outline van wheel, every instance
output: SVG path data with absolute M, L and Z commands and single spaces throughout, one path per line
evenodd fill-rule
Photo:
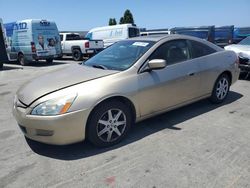
M 82 60 L 82 54 L 80 50 L 81 49 L 73 49 L 72 54 L 72 56 L 75 61 L 79 61 Z
M 46 59 L 46 62 L 49 63 L 53 63 L 53 59 L 51 57 L 50 59 Z
M 222 74 L 216 81 L 214 86 L 212 94 L 210 98 L 210 100 L 212 103 L 216 103 L 217 104 L 223 102 L 227 96 L 230 88 L 230 80 L 227 74 Z
M 0 69 L 4 68 L 3 67 L 3 63 L 0 62 Z
M 27 65 L 28 63 L 25 59 L 24 55 L 20 53 L 19 55 L 18 53 L 18 63 L 22 65 L 23 66 Z
M 89 141 L 95 145 L 99 147 L 104 147 L 111 146 L 121 141 L 127 134 L 131 126 L 132 122 L 132 116 L 129 107 L 122 103 L 123 102 L 115 101 L 108 101 L 110 102 L 105 102 L 96 107 L 93 112 L 92 112 L 89 120 L 87 126 L 87 136 Z

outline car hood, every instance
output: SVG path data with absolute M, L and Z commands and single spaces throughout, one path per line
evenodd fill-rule
M 91 80 L 106 76 L 116 73 L 120 71 L 110 70 L 104 70 L 90 67 L 86 66 L 76 65 L 71 65 L 69 67 L 52 72 L 38 77 L 30 81 L 20 88 L 17 92 L 17 97 L 24 105 L 28 106 L 32 103 L 37 99 L 45 95 L 64 88 L 81 83 Z
M 227 50 L 234 50 L 238 52 L 245 51 L 249 51 L 250 53 L 250 45 L 244 45 L 236 44 L 232 44 L 234 45 L 229 45 L 224 48 Z
M 238 56 L 245 58 L 248 58 L 249 60 L 250 56 L 250 46 L 248 45 L 232 44 L 234 45 L 231 45 L 224 47 L 226 50 L 231 50 L 238 54 Z

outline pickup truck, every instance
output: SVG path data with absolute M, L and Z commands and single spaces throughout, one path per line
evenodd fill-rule
M 82 37 L 77 33 L 60 33 L 61 43 L 63 55 L 70 56 L 72 56 L 75 61 L 79 61 L 83 59 L 83 57 L 87 58 L 91 57 L 100 51 L 104 48 L 104 44 L 102 40 L 92 40 L 86 39 Z

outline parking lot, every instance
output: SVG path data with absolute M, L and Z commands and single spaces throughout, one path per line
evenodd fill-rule
M 250 81 L 241 79 L 233 86 L 225 103 L 218 105 L 213 105 L 207 99 L 144 121 L 135 125 L 126 139 L 114 147 L 99 149 L 86 142 L 65 146 L 55 146 L 36 143 L 25 139 L 11 113 L 14 94 L 21 85 L 39 75 L 77 63 L 69 59 L 62 61 L 56 61 L 52 64 L 41 63 L 23 67 L 14 63 L 5 65 L 0 72 L 0 178 L 0 187 L 110 187 L 150 187 L 223 187 L 227 188 L 236 187 L 250 187 Z

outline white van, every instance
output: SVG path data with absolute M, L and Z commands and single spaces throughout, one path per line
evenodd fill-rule
M 49 63 L 53 62 L 53 58 L 61 57 L 62 52 L 59 33 L 55 22 L 45 20 L 37 19 L 30 19 L 14 22 L 4 24 L 6 32 L 7 40 L 7 52 L 11 61 L 18 61 L 22 65 L 26 65 L 29 61 L 33 61 L 33 60 L 37 61 L 40 59 L 45 59 Z
M 121 24 L 112 26 L 98 27 L 90 30 L 85 37 L 85 38 L 89 38 L 91 40 L 103 40 L 104 44 L 104 48 L 105 48 L 114 43 L 118 41 L 123 40 L 129 38 L 140 36 L 140 34 L 139 30 L 135 25 L 131 24 Z

